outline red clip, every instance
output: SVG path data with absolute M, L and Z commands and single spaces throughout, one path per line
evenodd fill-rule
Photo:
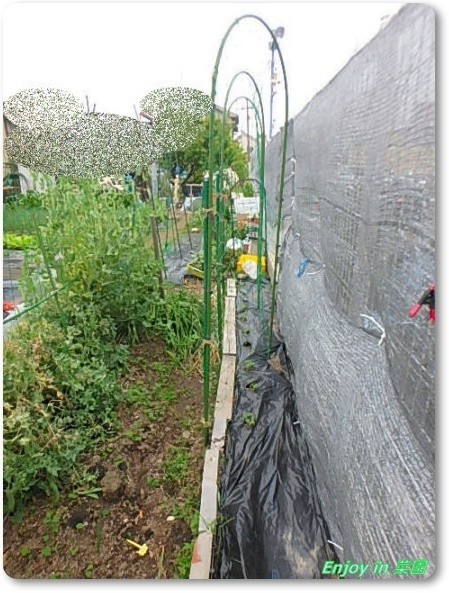
M 421 305 L 417 304 L 410 308 L 409 313 L 409 317 L 412 318 L 416 316 L 419 312 L 421 308 Z
M 420 310 L 423 305 L 428 305 L 429 309 L 428 319 L 430 323 L 435 323 L 435 284 L 429 284 L 427 290 L 423 294 L 417 303 L 410 308 L 409 313 L 409 317 L 412 318 L 418 314 Z

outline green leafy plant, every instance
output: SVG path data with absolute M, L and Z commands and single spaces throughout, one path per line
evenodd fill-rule
M 151 488 L 158 488 L 160 487 L 162 483 L 161 479 L 152 476 L 148 476 L 146 480 L 147 485 Z
M 170 378 L 170 377 L 173 372 L 175 366 L 173 362 L 167 363 L 169 362 L 164 362 L 156 361 L 151 364 L 151 369 L 157 374 L 159 379 L 165 381 Z
M 161 267 L 149 246 L 149 208 L 139 208 L 133 199 L 125 201 L 120 192 L 105 190 L 93 181 L 60 179 L 40 197 L 40 206 L 46 213 L 45 221 L 39 228 L 39 247 L 25 252 L 20 288 L 25 302 L 34 303 L 37 294 L 52 290 L 54 285 L 69 287 L 39 307 L 28 312 L 26 318 L 9 331 L 4 346 L 4 462 L 5 512 L 19 515 L 31 494 L 39 491 L 57 499 L 62 485 L 70 487 L 73 499 L 81 495 L 97 499 L 100 489 L 94 481 L 80 481 L 77 468 L 82 455 L 115 433 L 118 425 L 116 407 L 123 399 L 120 377 L 126 367 L 129 346 L 141 337 L 158 335 L 164 339 L 168 353 L 177 364 L 194 352 L 201 342 L 202 305 L 192 294 L 167 284 L 161 294 L 158 278 Z M 167 383 L 173 366 L 167 365 L 162 374 L 161 386 L 150 394 L 142 388 L 129 389 L 124 399 L 130 404 L 143 404 L 148 420 L 160 419 L 177 396 Z M 129 438 L 138 442 L 142 432 L 135 426 L 130 429 Z M 47 274 L 50 265 L 52 278 Z
M 136 443 L 141 442 L 142 438 L 142 421 L 138 420 L 139 421 L 134 422 L 128 430 L 124 431 L 124 435 L 131 441 Z
M 149 394 L 147 389 L 139 385 L 134 385 L 129 388 L 125 391 L 124 397 L 125 401 L 130 404 L 138 404 L 140 405 L 148 403 L 149 399 Z
M 116 422 L 115 407 L 120 397 L 120 388 L 117 380 L 119 371 L 124 362 L 126 353 L 122 346 L 109 347 L 102 342 L 102 333 L 107 333 L 107 326 L 102 319 L 97 322 L 86 313 L 77 321 L 75 314 L 65 331 L 55 322 L 42 318 L 20 323 L 11 331 L 4 346 L 4 461 L 5 511 L 18 511 L 33 487 L 57 498 L 60 483 L 75 475 L 73 469 L 79 455 L 112 432 Z
M 199 500 L 197 496 L 191 495 L 186 495 L 183 501 L 173 507 L 172 512 L 173 516 L 184 521 L 190 527 L 192 534 L 196 535 L 198 533 L 199 517 Z
M 85 568 L 84 573 L 85 577 L 89 579 L 93 578 L 94 572 L 94 568 L 93 564 L 87 564 L 89 565 Z
M 62 572 L 52 572 L 49 578 L 53 580 L 54 578 L 55 580 L 64 578 L 64 573 Z
M 243 369 L 246 371 L 251 371 L 255 369 L 255 362 L 251 360 L 246 360 L 243 365 Z
M 175 360 L 184 359 L 195 351 L 201 340 L 202 307 L 200 302 L 190 293 L 175 288 L 165 293 L 165 301 L 161 304 L 159 313 L 154 320 L 153 331 L 162 337 L 167 345 L 168 353 Z
M 46 558 L 50 557 L 54 553 L 54 549 L 53 548 L 49 546 L 45 546 L 41 551 L 42 556 L 43 556 Z
M 94 499 L 99 499 L 99 493 L 102 492 L 102 488 L 98 487 L 94 487 L 84 490 L 79 490 L 75 492 L 73 492 L 69 494 L 69 498 L 86 497 Z
M 31 549 L 27 546 L 21 546 L 19 552 L 22 557 L 25 558 L 29 557 L 31 554 Z
M 163 462 L 162 466 L 165 476 L 165 480 L 171 482 L 181 485 L 185 480 L 187 476 L 189 467 L 189 451 L 184 448 L 172 445 L 168 449 L 168 454 Z
M 17 235 L 10 233 L 5 233 L 3 236 L 3 248 L 6 249 L 16 250 L 35 249 L 37 246 L 37 241 L 34 236 L 26 235 Z
M 57 511 L 48 511 L 44 518 L 44 524 L 49 532 L 55 534 L 59 533 L 60 523 L 60 519 L 59 515 Z
M 190 541 L 183 544 L 176 554 L 175 557 L 175 578 L 180 579 L 188 579 L 190 572 L 190 568 L 192 560 L 194 541 Z
M 95 499 L 99 499 L 98 493 L 103 490 L 97 486 L 98 481 L 98 477 L 97 473 L 84 468 L 74 470 L 71 480 L 71 485 L 73 489 L 68 495 L 68 498 L 73 500 L 84 496 Z
M 244 412 L 241 417 L 241 419 L 243 423 L 246 427 L 251 428 L 255 427 L 256 423 L 256 419 L 254 415 L 252 413 L 248 412 Z
M 45 224 L 47 214 L 45 210 L 39 206 L 31 206 L 26 203 L 23 196 L 14 203 L 3 204 L 3 232 L 16 235 L 35 235 L 37 227 Z

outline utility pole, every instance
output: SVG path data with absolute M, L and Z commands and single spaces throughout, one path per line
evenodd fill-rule
M 250 143 L 249 122 L 249 102 L 247 97 L 246 99 L 246 121 L 247 141 L 247 151 L 248 167 L 250 163 L 251 154 Z
M 153 200 L 157 200 L 159 196 L 158 181 L 158 163 L 154 161 L 151 165 L 151 183 Z M 140 120 L 140 116 L 144 117 L 149 121 L 145 122 L 152 128 L 153 124 L 153 117 L 150 115 L 142 111 L 138 116 L 137 119 Z M 136 111 L 136 117 L 137 115 L 137 109 Z
M 270 98 L 269 121 L 269 139 L 271 140 L 273 133 L 273 110 L 274 88 L 274 55 L 275 49 L 273 41 L 270 41 L 269 47 L 271 50 L 271 58 L 270 81 Z
M 274 58 L 277 41 L 272 40 L 269 44 L 269 48 L 271 51 L 271 57 L 270 80 L 270 99 L 269 122 L 269 139 L 271 140 L 273 133 L 273 102 L 275 93 L 274 88 L 277 83 L 275 80 L 275 62 Z M 285 31 L 284 27 L 280 26 L 273 30 L 273 33 L 276 38 L 283 38 Z
M 151 174 L 152 190 L 152 194 L 156 202 L 157 199 L 158 200 L 159 195 L 158 180 L 158 163 L 154 161 L 151 165 Z

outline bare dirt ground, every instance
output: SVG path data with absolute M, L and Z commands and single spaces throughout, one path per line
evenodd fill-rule
M 201 420 L 202 385 L 200 376 L 194 369 L 184 370 L 167 358 L 161 340 L 137 345 L 132 352 L 129 371 L 123 382 L 125 397 L 118 409 L 119 429 L 114 437 L 100 446 L 84 460 L 79 487 L 64 493 L 58 503 L 46 498 L 36 498 L 28 505 L 23 520 L 16 525 L 7 516 L 4 520 L 4 570 L 12 578 L 64 578 L 158 579 L 187 578 L 198 514 L 203 456 L 203 434 Z M 142 557 L 127 539 L 149 548 Z

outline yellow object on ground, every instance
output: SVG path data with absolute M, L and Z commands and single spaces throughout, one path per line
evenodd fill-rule
M 243 268 L 244 264 L 249 261 L 254 262 L 257 266 L 258 260 L 258 259 L 257 255 L 246 254 L 242 254 L 239 258 L 237 264 L 237 273 L 241 273 L 244 271 Z M 262 258 L 262 273 L 266 273 L 266 259 L 263 255 Z
M 148 548 L 147 544 L 145 544 L 141 545 L 131 540 L 127 539 L 125 541 L 135 547 L 138 548 L 137 552 L 139 556 L 144 556 L 148 552 Z

